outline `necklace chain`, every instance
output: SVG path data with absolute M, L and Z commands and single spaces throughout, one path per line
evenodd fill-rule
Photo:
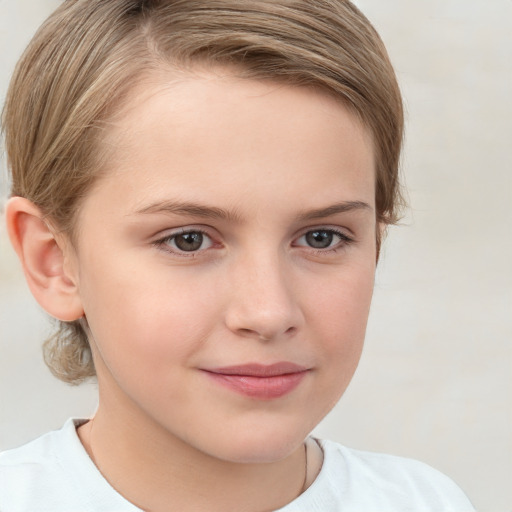
M 300 492 L 299 495 L 306 491 L 308 480 L 308 439 L 307 439 L 303 442 L 304 448 L 304 479 L 302 487 Z

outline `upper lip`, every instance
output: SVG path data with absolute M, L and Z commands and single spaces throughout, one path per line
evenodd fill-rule
M 207 369 L 208 372 L 224 375 L 266 377 L 272 377 L 282 375 L 299 373 L 307 371 L 309 368 L 290 362 L 279 362 L 277 363 L 267 365 L 258 363 L 253 363 L 231 366 Z

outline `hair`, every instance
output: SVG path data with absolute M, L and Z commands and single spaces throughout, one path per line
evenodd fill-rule
M 396 77 L 381 39 L 366 17 L 348 0 L 66 0 L 48 19 L 37 32 L 17 65 L 8 91 L 2 119 L 13 196 L 25 197 L 37 205 L 52 225 L 72 238 L 81 201 L 102 172 L 107 154 L 101 143 L 101 135 L 109 119 L 119 111 L 132 87 L 153 71 L 165 68 L 189 68 L 197 64 L 234 66 L 244 77 L 320 88 L 331 93 L 358 116 L 373 137 L 376 172 L 376 216 L 379 223 L 386 225 L 396 223 L 403 202 L 399 182 L 399 163 L 403 134 L 403 105 Z M 54 375 L 66 382 L 76 384 L 95 374 L 84 320 L 68 323 L 59 321 L 57 330 L 44 344 L 45 361 Z M 380 248 L 380 232 L 378 228 L 376 245 Z

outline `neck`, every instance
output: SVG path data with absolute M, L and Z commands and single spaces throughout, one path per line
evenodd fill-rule
M 145 511 L 158 512 L 168 510 L 168 504 L 173 502 L 173 509 L 187 511 L 257 512 L 277 509 L 292 501 L 312 482 L 319 468 L 308 468 L 306 447 L 302 444 L 282 460 L 263 463 L 239 463 L 219 459 L 196 449 L 157 425 L 150 424 L 135 417 L 124 417 L 120 414 L 105 414 L 100 404 L 96 417 L 79 429 L 79 436 L 90 456 L 100 471 L 113 488 L 129 501 Z

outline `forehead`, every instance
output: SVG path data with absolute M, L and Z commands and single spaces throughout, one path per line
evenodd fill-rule
M 221 199 L 223 190 L 229 195 L 235 186 L 247 193 L 248 184 L 255 193 L 261 185 L 292 183 L 299 177 L 303 186 L 318 194 L 318 176 L 323 175 L 327 188 L 329 180 L 342 176 L 345 195 L 364 195 L 367 201 L 374 199 L 374 159 L 372 137 L 360 121 L 339 101 L 326 92 L 315 88 L 293 86 L 267 81 L 256 81 L 239 77 L 231 70 L 221 69 L 209 70 L 199 69 L 194 72 L 164 72 L 143 81 L 135 87 L 119 113 L 106 130 L 103 143 L 109 147 L 111 155 L 103 180 L 116 180 L 119 187 L 129 188 L 133 179 L 139 180 L 137 202 L 144 203 L 146 195 L 195 195 L 194 199 L 204 199 L 213 192 Z
M 346 105 L 344 98 L 318 86 L 301 86 L 268 79 L 257 80 L 245 77 L 243 70 L 237 66 L 215 65 L 205 63 L 186 68 L 169 67 L 157 70 L 140 79 L 123 101 L 110 125 L 106 135 L 127 137 L 136 136 L 151 123 L 162 121 L 171 113 L 174 121 L 186 120 L 191 126 L 194 121 L 208 114 L 217 114 L 216 123 L 227 125 L 227 121 L 241 121 L 246 127 L 251 128 L 250 121 L 258 121 L 258 109 L 261 116 L 267 116 L 268 121 L 276 122 L 281 114 L 293 112 L 294 121 L 300 122 L 323 115 L 322 124 L 326 122 L 337 124 L 350 122 L 358 127 L 353 132 L 354 138 L 362 134 L 367 138 L 366 142 L 373 146 L 371 133 L 351 107 Z M 275 109 L 275 114 L 270 118 L 266 105 Z M 160 108 L 165 104 L 165 112 Z M 230 108 L 229 120 L 226 116 Z

